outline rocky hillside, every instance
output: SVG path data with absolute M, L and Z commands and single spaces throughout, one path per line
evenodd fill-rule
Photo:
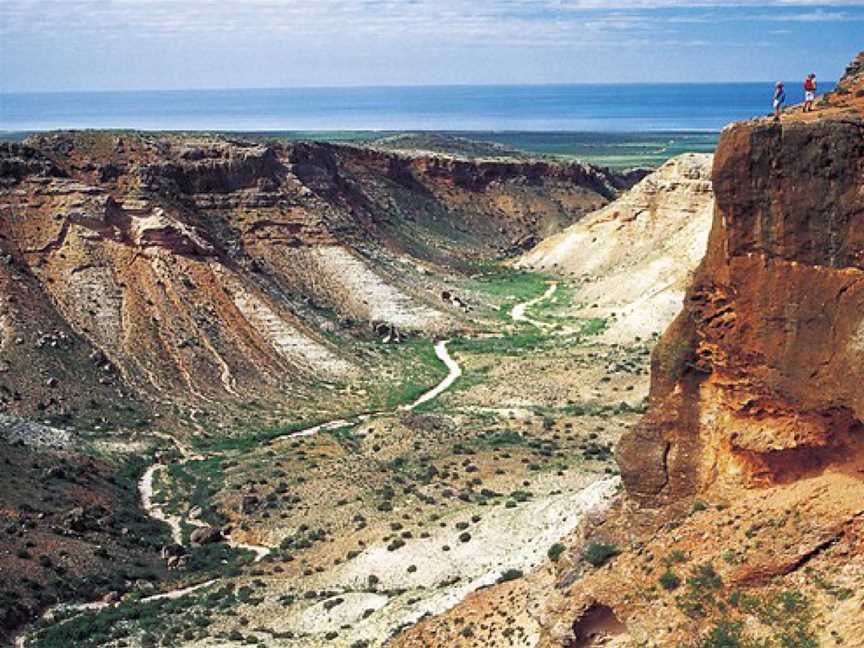
M 736 125 L 726 131 L 713 168 L 717 207 L 709 249 L 689 288 L 684 309 L 660 343 L 654 357 L 651 413 L 638 433 L 624 439 L 619 460 L 630 492 L 648 505 L 674 500 L 726 482 L 738 485 L 769 485 L 788 481 L 854 459 L 864 405 L 856 377 L 864 358 L 861 344 L 864 256 L 864 232 L 861 228 L 864 145 L 862 122 L 847 113 L 841 119 L 827 116 L 815 123 L 802 123 L 792 116 L 780 125 L 757 122 Z M 647 456 L 667 456 L 664 463 L 645 462 Z
M 620 443 L 616 452 L 632 510 L 626 532 L 614 518 L 596 529 L 593 541 L 617 542 L 623 554 L 589 575 L 549 607 L 547 645 L 557 645 L 568 636 L 589 646 L 591 633 L 602 634 L 598 619 L 615 620 L 613 634 L 650 645 L 744 646 L 757 639 L 770 646 L 859 645 L 864 623 L 864 404 L 861 393 L 864 233 L 860 219 L 864 205 L 864 81 L 860 55 L 835 93 L 820 103 L 818 111 L 804 116 L 797 107 L 786 111 L 780 124 L 762 118 L 725 129 L 715 157 L 713 176 L 716 206 L 708 251 L 687 291 L 683 310 L 653 352 L 649 413 Z
M 579 278 L 583 284 L 577 300 L 592 307 L 584 313 L 598 317 L 608 317 L 615 312 L 616 320 L 607 332 L 609 339 L 632 340 L 636 335 L 646 338 L 663 330 L 680 310 L 680 303 L 691 274 L 704 255 L 714 202 L 710 179 L 712 156 L 705 154 L 686 154 L 671 160 L 642 180 L 618 200 L 543 241 L 519 259 L 517 266 Z
M 127 425 L 145 419 L 163 404 L 182 403 L 217 408 L 254 399 L 273 402 L 304 397 L 304 384 L 352 380 L 369 360 L 338 340 L 411 333 L 431 335 L 468 326 L 463 310 L 441 302 L 441 277 L 517 249 L 578 219 L 584 213 L 610 201 L 630 180 L 586 165 L 522 161 L 478 161 L 437 155 L 416 157 L 359 148 L 317 144 L 267 145 L 215 138 L 83 132 L 46 135 L 0 148 L 0 411 L 61 421 L 85 414 Z
M 864 407 L 860 390 L 864 288 L 864 58 L 861 53 L 834 92 L 819 102 L 814 113 L 802 114 L 800 107 L 787 108 L 780 123 L 764 118 L 736 124 L 724 130 L 711 172 L 716 201 L 706 254 L 687 288 L 683 308 L 652 354 L 650 402 L 646 416 L 621 439 L 615 453 L 626 490 L 611 512 L 592 515 L 556 551 L 554 566 L 479 593 L 439 619 L 425 622 L 402 637 L 398 645 L 488 645 L 490 635 L 517 646 L 634 646 L 696 648 L 861 646 L 864 627 Z M 468 622 L 476 630 L 470 637 L 459 632 Z

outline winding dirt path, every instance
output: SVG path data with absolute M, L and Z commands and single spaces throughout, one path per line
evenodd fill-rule
M 455 381 L 462 375 L 462 369 L 449 353 L 447 347 L 448 341 L 441 341 L 436 344 L 435 349 L 436 355 L 445 365 L 448 369 L 448 374 L 439 384 L 429 391 L 420 396 L 413 404 L 400 408 L 405 410 L 410 411 L 416 408 L 422 404 L 435 399 L 452 386 Z
M 551 298 L 557 290 L 558 286 L 558 282 L 551 282 L 547 290 L 541 295 L 528 301 L 520 303 L 514 306 L 510 313 L 511 317 L 514 322 L 524 322 L 532 325 L 538 328 L 543 329 L 549 328 L 549 324 L 531 319 L 526 314 L 527 310 L 541 302 Z
M 176 544 L 181 545 L 183 544 L 181 524 L 182 520 L 180 516 L 172 515 L 166 513 L 159 504 L 154 503 L 153 499 L 154 493 L 153 486 L 156 473 L 164 472 L 165 466 L 159 463 L 154 463 L 145 470 L 140 479 L 138 485 L 142 506 L 148 515 L 152 518 L 168 524 L 171 529 L 172 540 Z
M 138 485 L 142 506 L 150 517 L 168 524 L 171 529 L 173 543 L 183 546 L 182 524 L 184 520 L 182 516 L 168 514 L 160 505 L 153 502 L 154 491 L 153 484 L 155 475 L 166 468 L 166 464 L 154 463 L 143 473 Z M 233 548 L 248 550 L 255 554 L 254 562 L 258 562 L 271 553 L 271 548 L 261 545 L 248 544 L 234 539 L 229 535 L 225 540 L 228 545 Z M 171 441 L 180 451 L 182 458 L 177 464 L 182 465 L 192 461 L 204 460 L 206 456 L 193 453 L 174 438 L 163 434 L 156 435 Z M 188 524 L 200 528 L 210 526 L 200 519 L 200 511 L 193 509 L 185 519 Z

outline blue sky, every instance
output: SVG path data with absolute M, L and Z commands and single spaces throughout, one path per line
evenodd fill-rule
M 811 70 L 824 79 L 836 79 L 853 54 L 864 48 L 864 0 L 816 2 L 805 0 L 756 1 L 688 0 L 309 0 L 0 0 L 0 91 L 13 91 L 444 84 L 711 81 L 798 79 Z

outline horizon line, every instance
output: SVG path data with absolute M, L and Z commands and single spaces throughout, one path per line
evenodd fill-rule
M 257 86 L 245 87 L 217 86 L 176 88 L 133 88 L 113 90 L 109 89 L 69 89 L 47 90 L 6 90 L 0 86 L 0 96 L 25 95 L 79 94 L 113 94 L 149 92 L 156 93 L 191 92 L 257 91 L 274 90 L 368 90 L 391 89 L 426 89 L 550 87 L 630 86 L 665 86 L 675 85 L 698 86 L 756 84 L 775 84 L 777 80 L 758 80 L 700 81 L 620 81 L 588 82 L 496 83 L 409 84 L 385 84 L 331 85 Z M 822 80 L 821 84 L 836 84 L 837 80 Z M 780 79 L 785 83 L 795 83 L 788 79 Z

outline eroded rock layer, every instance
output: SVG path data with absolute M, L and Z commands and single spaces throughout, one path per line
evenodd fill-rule
M 759 119 L 733 125 L 723 132 L 713 164 L 712 180 L 716 202 L 706 254 L 687 288 L 683 309 L 653 351 L 649 411 L 620 441 L 616 455 L 626 489 L 610 511 L 583 519 L 580 528 L 550 550 L 552 577 L 544 566 L 522 578 L 484 590 L 444 615 L 427 620 L 401 636 L 397 646 L 447 645 L 474 646 L 706 648 L 724 646 L 859 646 L 864 632 L 864 395 L 862 387 L 864 312 L 864 52 L 849 67 L 837 90 L 821 99 L 811 114 L 791 106 L 778 121 Z
M 578 301 L 593 306 L 593 310 L 585 313 L 608 318 L 613 311 L 617 318 L 607 334 L 607 338 L 630 341 L 637 335 L 645 338 L 663 331 L 679 312 L 682 298 L 691 274 L 704 255 L 713 207 L 713 196 L 710 177 L 712 157 L 706 154 L 685 154 L 672 159 L 643 179 L 619 199 L 545 240 L 519 259 L 519 266 L 579 277 L 584 282 Z
M 629 492 L 645 504 L 659 504 L 700 492 L 719 480 L 748 485 L 780 483 L 860 456 L 864 395 L 860 388 L 864 355 L 864 128 L 859 111 L 827 111 L 819 121 L 789 118 L 780 123 L 761 120 L 734 125 L 724 132 L 715 157 L 713 179 L 717 205 L 707 253 L 688 290 L 682 312 L 662 339 L 653 356 L 651 410 L 639 429 L 623 439 L 617 456 Z M 849 92 L 860 90 L 861 80 Z
M 82 132 L 35 136 L 23 144 L 0 144 L 0 409 L 25 416 L 73 414 L 118 397 L 138 417 L 141 400 L 200 405 L 262 399 L 280 402 L 310 381 L 344 381 L 357 376 L 364 361 L 325 335 L 340 326 L 350 335 L 381 329 L 432 335 L 466 326 L 464 315 L 441 306 L 440 288 L 431 277 L 485 257 L 511 253 L 543 234 L 555 231 L 609 200 L 632 180 L 588 165 L 522 161 L 478 161 L 435 155 L 421 157 L 321 144 L 270 144 L 213 138 Z

